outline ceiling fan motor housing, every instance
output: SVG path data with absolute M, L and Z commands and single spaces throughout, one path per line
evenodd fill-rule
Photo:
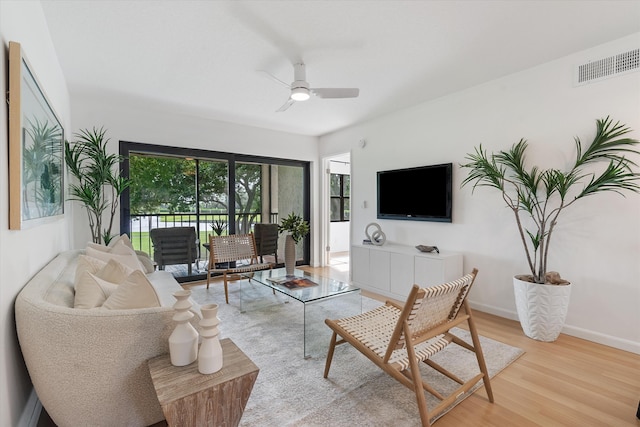
M 295 80 L 291 85 L 291 93 L 290 98 L 299 101 L 304 101 L 310 99 L 310 91 L 308 82 L 301 80 Z

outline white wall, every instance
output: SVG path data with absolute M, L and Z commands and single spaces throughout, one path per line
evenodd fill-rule
M 0 243 L 0 326 L 1 346 L 0 363 L 0 426 L 15 426 L 28 422 L 21 418 L 31 394 L 32 388 L 22 357 L 16 335 L 13 305 L 16 296 L 28 279 L 59 252 L 69 247 L 70 216 L 26 230 L 8 231 L 8 175 L 7 104 L 2 101 L 0 108 L 0 158 Z M 2 59 L 0 63 L 1 93 L 5 94 L 7 90 L 7 67 L 8 41 L 14 41 L 20 43 L 35 75 L 66 130 L 70 129 L 70 112 L 68 91 L 59 63 L 53 49 L 40 3 L 34 2 L 0 1 L 0 36 L 2 40 Z
M 492 189 L 480 188 L 472 195 L 471 188 L 459 188 L 467 170 L 454 168 L 453 224 L 376 219 L 376 171 L 380 170 L 452 162 L 458 166 L 480 142 L 489 151 L 505 149 L 522 138 L 529 139 L 530 160 L 544 167 L 554 166 L 563 168 L 574 155 L 574 136 L 579 136 L 586 144 L 593 139 L 596 119 L 609 115 L 634 129 L 631 138 L 640 139 L 640 73 L 636 72 L 580 87 L 572 87 L 572 73 L 575 65 L 640 47 L 640 33 L 393 114 L 321 137 L 321 157 L 352 149 L 352 242 L 363 239 L 365 225 L 372 221 L 379 222 L 389 241 L 410 245 L 433 244 L 442 249 L 463 252 L 465 272 L 476 266 L 480 272 L 469 299 L 476 308 L 516 320 L 511 278 L 515 274 L 527 272 L 527 265 L 511 212 L 504 207 L 499 194 Z M 574 283 L 573 294 L 564 332 L 640 354 L 640 220 L 640 195 L 631 193 L 623 197 L 613 194 L 604 194 L 582 200 L 563 213 L 555 232 L 549 265 Z M 358 141 L 366 138 L 367 145 L 360 149 Z M 419 189 L 412 189 L 415 195 L 420 196 Z M 366 200 L 368 208 L 361 208 Z
M 320 252 L 316 248 L 320 241 L 312 236 L 319 236 L 320 222 L 317 212 L 319 200 L 318 159 L 318 138 L 225 123 L 187 115 L 174 107 L 172 113 L 167 113 L 160 108 L 155 108 L 151 102 L 141 103 L 124 97 L 117 99 L 85 94 L 72 94 L 72 108 L 74 131 L 81 129 L 104 126 L 111 141 L 110 146 L 113 152 L 118 152 L 118 141 L 123 141 L 181 147 L 307 161 L 311 161 L 311 222 L 312 229 L 311 252 L 311 264 L 317 265 Z M 89 227 L 84 213 L 79 206 L 74 206 L 74 211 L 78 216 L 79 229 L 75 234 L 73 247 L 82 248 L 90 238 Z M 114 232 L 118 231 L 115 225 Z

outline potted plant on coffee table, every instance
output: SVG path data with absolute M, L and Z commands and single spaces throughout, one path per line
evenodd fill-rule
M 309 233 L 310 229 L 309 223 L 306 221 L 299 215 L 292 212 L 287 217 L 283 219 L 278 227 L 278 231 L 281 233 L 286 232 L 287 233 L 285 240 L 285 269 L 287 275 L 293 275 L 294 273 L 296 259 L 295 250 L 295 245 Z
M 597 120 L 596 136 L 585 149 L 579 138 L 575 137 L 576 159 L 567 171 L 551 168 L 545 169 L 535 166 L 529 168 L 525 165 L 527 144 L 526 140 L 522 139 L 508 150 L 489 154 L 480 146 L 475 148 L 475 152 L 465 157 L 469 162 L 460 166 L 471 170 L 461 185 L 473 184 L 473 190 L 480 186 L 493 187 L 500 191 L 506 206 L 512 210 L 531 273 L 514 276 L 514 288 L 518 315 L 525 334 L 531 338 L 543 341 L 555 341 L 563 327 L 567 312 L 571 285 L 568 281 L 561 279 L 558 273 L 547 270 L 550 244 L 560 215 L 565 209 L 584 197 L 608 191 L 621 194 L 626 191 L 639 192 L 640 188 L 637 182 L 640 175 L 631 169 L 637 165 L 626 156 L 640 154 L 632 147 L 640 141 L 623 136 L 632 131 L 627 127 L 608 118 Z M 603 165 L 599 169 L 596 164 Z

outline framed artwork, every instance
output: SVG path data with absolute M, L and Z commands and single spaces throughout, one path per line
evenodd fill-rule
M 64 214 L 64 129 L 43 92 L 22 51 L 19 43 L 9 41 L 9 229 L 17 230 L 38 225 Z

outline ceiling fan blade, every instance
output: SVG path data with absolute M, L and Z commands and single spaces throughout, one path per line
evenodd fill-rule
M 264 70 L 256 70 L 259 72 L 263 73 L 271 79 L 276 82 L 288 88 L 290 88 L 290 84 L 287 83 L 279 79 L 272 74 Z
M 295 103 L 296 101 L 290 98 L 289 98 L 280 108 L 275 111 L 278 112 L 283 112 L 285 111 Z
M 359 88 L 310 88 L 311 92 L 315 95 L 320 98 L 353 98 L 358 97 L 359 93 Z

